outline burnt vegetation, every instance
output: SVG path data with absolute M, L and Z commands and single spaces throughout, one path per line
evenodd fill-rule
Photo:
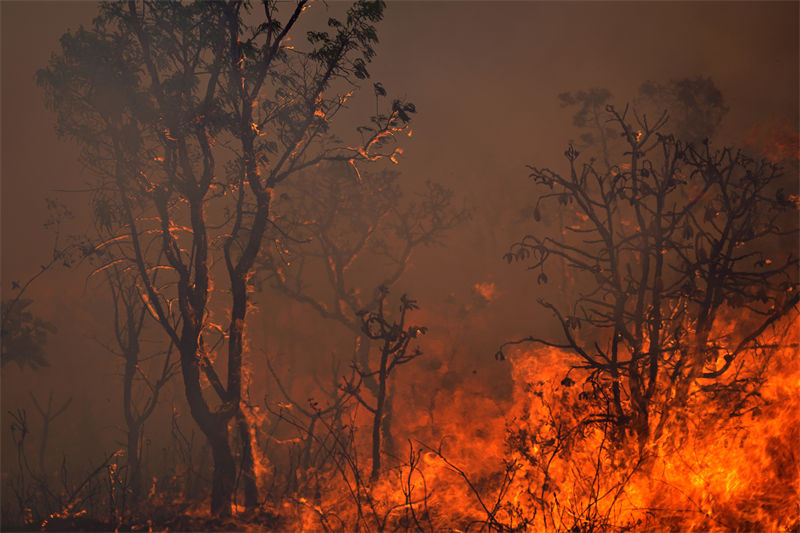
M 599 88 L 558 95 L 580 135 L 550 167 L 530 165 L 524 218 L 530 229 L 498 261 L 531 271 L 524 288 L 536 290 L 538 305 L 525 309 L 526 336 L 496 339 L 495 364 L 509 377 L 501 393 L 451 369 L 435 327 L 465 319 L 412 290 L 415 261 L 427 253 L 448 253 L 474 214 L 457 192 L 437 182 L 416 183 L 396 170 L 417 107 L 369 77 L 385 6 L 382 0 L 330 5 L 324 19 L 307 18 L 308 2 L 119 2 L 102 4 L 92 26 L 65 33 L 47 66 L 36 74 L 60 135 L 77 145 L 90 178 L 82 197 L 91 225 L 62 244 L 61 223 L 72 215 L 52 201 L 55 240 L 50 261 L 2 301 L 2 361 L 32 373 L 48 365 L 48 338 L 56 328 L 33 312 L 27 288 L 56 267 L 74 268 L 98 295 L 104 318 L 93 332 L 93 348 L 117 360 L 118 427 L 108 453 L 87 463 L 71 460 L 50 438 L 77 410 L 73 397 L 30 395 L 32 409 L 9 409 L 3 420 L 14 445 L 15 463 L 3 465 L 2 525 L 5 530 L 154 530 L 475 531 L 795 530 L 799 527 L 797 466 L 798 232 L 797 164 L 713 141 L 728 107 L 710 77 L 644 83 L 630 105 L 617 109 L 608 90 Z M 475 315 L 494 313 L 495 284 L 475 284 L 481 296 Z M 368 99 L 366 115 L 352 101 Z

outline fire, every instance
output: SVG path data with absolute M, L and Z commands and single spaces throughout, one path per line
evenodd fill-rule
M 471 529 L 547 531 L 614 531 L 645 530 L 726 531 L 731 530 L 794 531 L 800 522 L 800 456 L 800 367 L 797 360 L 800 320 L 795 318 L 767 340 L 764 347 L 753 350 L 724 385 L 733 386 L 747 375 L 762 380 L 738 405 L 731 405 L 724 390 L 708 395 L 710 384 L 699 383 L 688 404 L 667 421 L 647 448 L 640 452 L 634 435 L 612 431 L 610 425 L 586 407 L 594 395 L 603 393 L 587 386 L 587 370 L 575 370 L 569 354 L 554 348 L 519 350 L 509 355 L 514 388 L 509 401 L 501 405 L 467 386 L 438 393 L 433 418 L 422 416 L 402 429 L 412 437 L 387 473 L 374 485 L 360 485 L 355 477 L 327 476 L 320 499 L 289 505 L 297 521 L 291 526 L 304 530 L 362 527 L 368 529 Z M 375 515 L 360 519 L 352 497 L 356 492 Z M 718 325 L 720 338 L 736 326 L 734 322 Z
M 758 124 L 751 129 L 748 136 L 748 142 L 759 154 L 774 163 L 792 161 L 796 162 L 800 151 L 800 140 L 797 129 L 790 121 L 776 117 L 764 124 Z
M 235 501 L 235 517 L 213 526 L 228 530 L 367 531 L 399 530 L 582 531 L 797 531 L 800 521 L 800 367 L 800 317 L 795 314 L 770 326 L 755 346 L 742 352 L 728 371 L 717 378 L 695 380 L 684 404 L 671 408 L 670 417 L 658 414 L 672 399 L 666 394 L 655 401 L 649 441 L 643 447 L 634 431 L 618 425 L 594 407 L 609 392 L 598 387 L 580 359 L 561 348 L 520 345 L 505 358 L 512 388 L 504 398 L 477 377 L 459 378 L 455 361 L 402 368 L 404 375 L 394 390 L 393 443 L 385 451 L 386 466 L 377 480 L 369 479 L 370 414 L 355 401 L 339 404 L 335 385 L 330 388 L 331 397 L 319 404 L 277 395 L 264 408 L 252 404 L 243 414 L 249 424 L 247 437 L 254 452 L 254 470 L 261 493 L 267 495 L 255 511 Z M 207 504 L 192 493 L 189 478 L 177 463 L 172 478 L 152 478 L 146 503 L 161 514 L 184 517 L 166 525 L 174 529 L 208 529 Z M 709 336 L 719 351 L 708 359 L 705 371 L 726 368 L 726 349 L 738 344 L 747 319 L 741 307 L 722 308 Z M 475 293 L 490 302 L 499 291 L 492 281 L 473 285 Z M 433 361 L 449 350 L 441 339 L 424 345 Z M 67 507 L 47 520 L 78 519 L 87 511 Z M 329 405 L 341 405 L 344 415 L 337 421 L 328 410 Z M 312 389 L 311 377 L 295 384 L 300 391 Z M 119 474 L 116 462 L 108 467 L 109 478 Z M 247 371 L 243 377 L 248 385 L 253 377 Z M 306 433 L 313 419 L 317 431 Z M 434 321 L 434 315 L 424 317 L 423 324 Z
M 608 529 L 664 529 L 688 531 L 706 531 L 739 529 L 781 531 L 797 527 L 800 488 L 797 451 L 800 438 L 800 374 L 797 362 L 798 319 L 785 333 L 767 342 L 779 347 L 757 350 L 731 380 L 740 379 L 749 372 L 763 375 L 763 384 L 740 409 L 697 395 L 668 425 L 645 455 L 640 455 L 623 438 L 614 443 L 602 423 L 588 419 L 584 399 L 593 392 L 581 386 L 583 376 L 574 371 L 566 378 L 570 363 L 568 355 L 553 349 L 521 352 L 512 357 L 515 386 L 513 411 L 507 422 L 506 446 L 518 470 L 509 498 L 533 530 Z

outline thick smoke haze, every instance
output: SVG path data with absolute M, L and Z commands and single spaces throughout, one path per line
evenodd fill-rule
M 371 79 L 416 105 L 411 136 L 400 140 L 403 151 L 396 168 L 405 198 L 411 198 L 431 180 L 453 190 L 455 204 L 471 211 L 471 217 L 445 236 L 443 246 L 418 247 L 392 297 L 407 292 L 422 307 L 412 320 L 431 329 L 419 344 L 425 354 L 419 371 L 398 370 L 421 376 L 420 386 L 440 387 L 436 379 L 458 384 L 471 395 L 496 398 L 498 417 L 510 388 L 509 366 L 493 357 L 499 345 L 511 339 L 555 327 L 552 317 L 536 304 L 537 297 L 558 295 L 558 287 L 538 284 L 522 264 L 508 264 L 501 259 L 511 243 L 535 227 L 525 210 L 535 199 L 526 164 L 564 169 L 564 148 L 581 134 L 571 123 L 576 109 L 560 106 L 558 94 L 596 87 L 609 89 L 618 108 L 633 100 L 642 82 L 708 77 L 718 86 L 729 109 L 718 129 L 717 142 L 749 146 L 756 128 L 787 123 L 796 131 L 800 114 L 798 2 L 401 2 L 390 2 L 378 31 L 380 42 L 370 69 Z M 81 192 L 91 180 L 73 143 L 56 138 L 53 113 L 45 109 L 43 92 L 33 79 L 57 49 L 64 31 L 90 24 L 98 6 L 90 2 L 1 2 L 2 33 L 2 298 L 13 297 L 12 282 L 25 282 L 49 261 L 55 234 L 44 225 L 49 216 L 46 197 L 65 204 L 75 216 L 63 225 L 61 238 L 89 229 L 88 197 Z M 50 367 L 33 370 L 9 364 L 2 368 L 2 469 L 4 479 L 16 461 L 7 412 L 26 408 L 34 431 L 38 425 L 32 395 L 42 404 L 53 390 L 54 405 L 72 399 L 67 413 L 51 427 L 47 463 L 54 470 L 65 456 L 77 470 L 87 468 L 124 442 L 120 381 L 122 362 L 102 347 L 112 341 L 109 301 L 100 277 L 88 277 L 93 266 L 81 264 L 68 268 L 55 267 L 33 283 L 25 296 L 34 300 L 30 309 L 57 327 L 44 348 Z M 352 335 L 315 316 L 309 309 L 265 288 L 254 295 L 255 310 L 247 318 L 247 352 L 255 401 L 277 393 L 264 361 L 269 357 L 299 401 L 321 393 L 310 376 L 317 371 L 321 380 L 332 379 L 328 370 L 331 359 L 347 360 Z M 156 413 L 145 429 L 153 461 L 168 461 L 166 449 L 174 412 L 183 430 L 203 438 L 192 424 L 178 376 L 162 396 Z M 374 103 L 368 83 L 348 110 L 354 117 L 369 113 Z M 162 331 L 147 330 L 145 351 L 163 345 Z M 314 3 L 312 20 L 326 20 L 323 5 Z M 342 132 L 355 125 L 344 121 Z

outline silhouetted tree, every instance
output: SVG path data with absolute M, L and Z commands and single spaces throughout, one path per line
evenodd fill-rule
M 540 219 L 545 209 L 566 211 L 570 217 L 563 233 L 547 232 L 528 235 L 512 246 L 505 259 L 529 261 L 541 284 L 548 281 L 546 270 L 552 259 L 560 256 L 570 269 L 578 295 L 570 301 L 539 301 L 552 312 L 561 328 L 561 336 L 535 335 L 522 340 L 557 347 L 575 354 L 589 374 L 599 421 L 610 422 L 617 428 L 634 430 L 641 448 L 660 436 L 666 422 L 679 415 L 691 395 L 714 395 L 721 387 L 740 399 L 748 393 L 748 385 L 757 386 L 757 377 L 739 375 L 740 361 L 747 353 L 766 358 L 760 347 L 769 344 L 770 328 L 795 309 L 799 300 L 797 258 L 779 244 L 783 236 L 797 233 L 797 199 L 784 192 L 785 179 L 780 168 L 730 148 L 712 149 L 707 141 L 697 147 L 660 133 L 667 121 L 666 113 L 653 122 L 626 109 L 622 114 L 609 105 L 606 115 L 626 145 L 607 168 L 598 168 L 593 157 L 581 163 L 580 154 L 571 145 L 565 154 L 569 166 L 565 172 L 531 166 L 531 176 L 540 190 L 535 206 Z M 730 333 L 719 325 L 736 316 L 737 327 Z
M 699 76 L 695 78 L 684 78 L 672 79 L 665 83 L 649 80 L 639 86 L 635 102 L 638 110 L 656 116 L 666 110 L 671 120 L 662 126 L 661 134 L 671 134 L 685 143 L 697 144 L 713 136 L 728 110 L 722 94 L 711 78 Z M 558 98 L 562 106 L 577 109 L 572 119 L 573 125 L 581 130 L 580 143 L 575 143 L 578 150 L 593 149 L 607 170 L 611 165 L 611 151 L 618 151 L 620 143 L 625 143 L 604 108 L 612 101 L 612 92 L 605 88 L 592 88 L 587 90 L 561 93 Z
M 209 441 L 214 462 L 210 510 L 217 515 L 229 514 L 235 485 L 235 465 L 230 443 L 229 425 L 235 418 L 241 435 L 253 436 L 242 406 L 245 320 L 248 306 L 248 284 L 272 215 L 271 207 L 276 187 L 303 169 L 325 161 L 371 161 L 397 154 L 385 144 L 406 127 L 411 106 L 396 100 L 388 111 L 374 118 L 372 131 L 355 147 L 340 142 L 329 127 L 366 71 L 377 37 L 374 25 L 383 17 L 384 2 L 359 0 L 341 18 L 330 17 L 327 31 L 308 31 L 306 47 L 299 38 L 287 44 L 309 2 L 300 0 L 292 8 L 280 8 L 277 2 L 265 1 L 258 16 L 254 4 L 238 1 L 207 3 L 128 2 L 103 4 L 92 28 L 64 34 L 61 51 L 38 76 L 58 117 L 58 132 L 77 140 L 84 149 L 83 161 L 99 178 L 98 188 L 119 207 L 120 239 L 127 241 L 149 310 L 179 350 L 184 387 L 192 416 Z M 251 438 L 242 438 L 245 505 L 257 505 Z M 231 304 L 217 309 L 211 301 L 215 280 L 227 280 Z M 217 342 L 227 342 L 226 384 L 215 367 Z M 217 398 L 208 398 L 204 388 L 206 379 Z M 220 177 L 219 162 L 227 162 L 227 177 Z M 163 281 L 154 283 L 155 272 L 164 270 Z M 223 317 L 227 325 L 216 324 L 217 316 Z
M 111 294 L 113 309 L 113 327 L 115 346 L 105 346 L 109 352 L 121 358 L 125 362 L 122 377 L 122 396 L 123 414 L 127 429 L 127 471 L 126 488 L 131 497 L 130 508 L 135 511 L 142 496 L 141 444 L 144 434 L 144 425 L 157 406 L 162 389 L 177 372 L 177 364 L 171 357 L 174 345 L 171 340 L 167 349 L 162 353 L 163 359 L 156 372 L 148 372 L 146 362 L 155 356 L 142 356 L 141 338 L 148 312 L 134 273 L 129 261 L 116 258 L 104 266 L 107 286 Z M 127 270 L 119 266 L 128 263 Z M 107 253 L 104 258 L 112 256 Z
M 57 332 L 55 326 L 32 313 L 28 308 L 33 303 L 33 299 L 16 298 L 2 302 L 2 356 L 1 360 L 3 366 L 13 361 L 21 368 L 27 366 L 33 369 L 49 366 L 44 349 L 48 334 Z
M 42 420 L 42 434 L 39 449 L 38 459 L 40 472 L 44 475 L 46 473 L 45 468 L 45 461 L 47 446 L 49 439 L 50 424 L 57 418 L 64 413 L 71 403 L 73 397 L 69 397 L 59 408 L 53 409 L 53 391 L 51 390 L 49 394 L 46 408 L 43 408 L 31 391 L 30 395 L 33 403 Z
M 354 335 L 354 361 L 365 368 L 370 365 L 370 339 L 365 333 L 359 314 L 362 310 L 376 310 L 383 293 L 379 288 L 390 289 L 404 276 L 414 252 L 420 246 L 442 246 L 445 235 L 468 218 L 469 210 L 455 206 L 453 192 L 436 183 L 428 182 L 423 189 L 404 199 L 397 172 L 363 173 L 359 180 L 343 178 L 340 165 L 319 169 L 312 175 L 291 185 L 275 204 L 280 229 L 271 233 L 272 243 L 263 250 L 259 273 L 268 285 L 293 299 L 309 306 L 324 318 L 338 322 Z M 383 419 L 385 437 L 391 439 L 391 396 L 387 396 Z M 374 396 L 379 395 L 380 385 L 376 375 L 367 374 L 362 381 Z
M 656 114 L 662 110 L 667 110 L 670 120 L 662 134 L 669 133 L 684 142 L 699 145 L 706 139 L 712 138 L 729 109 L 725 102 L 721 92 L 710 77 L 699 76 L 695 78 L 672 79 L 665 83 L 648 80 L 640 85 L 636 102 L 637 108 Z
M 405 294 L 400 298 L 399 317 L 395 319 L 385 312 L 384 306 L 389 289 L 381 286 L 378 290 L 378 306 L 375 312 L 361 311 L 359 315 L 364 333 L 370 340 L 378 341 L 380 348 L 380 358 L 376 366 L 354 362 L 352 367 L 354 371 L 354 378 L 344 382 L 342 390 L 353 396 L 371 413 L 373 418 L 372 439 L 372 456 L 371 481 L 377 480 L 381 472 L 382 443 L 386 436 L 383 430 L 383 419 L 386 413 L 386 402 L 389 392 L 389 379 L 395 367 L 409 362 L 423 354 L 419 348 L 409 351 L 411 341 L 426 333 L 426 328 L 412 325 L 406 325 L 406 316 L 407 312 L 418 308 L 415 300 L 408 299 Z M 360 388 L 362 382 L 368 378 L 375 379 L 378 383 L 378 390 L 372 405 L 362 394 Z
M 62 204 L 47 198 L 47 208 L 49 215 L 44 227 L 54 232 L 54 238 L 48 261 L 40 266 L 39 270 L 25 281 L 11 280 L 10 291 L 15 296 L 5 298 L 0 305 L 0 367 L 12 361 L 21 369 L 27 366 L 33 369 L 50 366 L 44 350 L 48 335 L 57 332 L 55 325 L 35 314 L 29 308 L 35 301 L 25 296 L 29 288 L 44 274 L 62 265 L 68 267 L 86 254 L 81 246 L 74 243 L 62 245 L 61 224 L 72 217 L 71 212 Z
M 267 361 L 268 369 L 274 380 L 283 400 L 276 402 L 277 408 L 267 407 L 275 416 L 273 431 L 277 430 L 278 422 L 285 422 L 296 432 L 298 438 L 285 441 L 289 448 L 289 464 L 286 469 L 284 482 L 275 485 L 284 494 L 290 494 L 307 487 L 313 481 L 316 485 L 316 491 L 320 490 L 319 477 L 327 471 L 333 455 L 332 451 L 329 447 L 332 442 L 339 444 L 338 449 L 352 451 L 352 443 L 348 437 L 344 417 L 348 410 L 348 401 L 353 397 L 339 388 L 339 377 L 340 361 L 332 359 L 332 387 L 321 385 L 315 373 L 315 380 L 328 398 L 324 405 L 310 396 L 307 400 L 307 406 L 294 400 L 282 383 L 271 363 Z

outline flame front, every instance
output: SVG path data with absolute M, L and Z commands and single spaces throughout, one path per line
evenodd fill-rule
M 744 375 L 759 375 L 760 386 L 737 403 L 724 394 L 698 394 L 707 385 L 699 384 L 689 403 L 669 417 L 646 448 L 640 451 L 635 433 L 618 432 L 586 406 L 595 392 L 586 385 L 587 371 L 572 370 L 570 355 L 554 348 L 512 352 L 513 394 L 503 406 L 476 391 L 460 387 L 437 396 L 435 421 L 429 417 L 403 418 L 406 434 L 425 436 L 429 441 L 410 439 L 398 466 L 370 487 L 351 476 L 327 475 L 316 501 L 288 501 L 283 509 L 294 514 L 290 527 L 307 530 L 350 528 L 358 524 L 367 529 L 541 531 L 795 531 L 800 523 L 800 474 L 798 458 L 800 435 L 800 372 L 796 358 L 800 321 L 796 318 L 755 351 L 729 381 L 743 380 Z M 362 508 L 354 504 L 355 496 L 361 498 Z M 359 516 L 368 509 L 374 517 Z

